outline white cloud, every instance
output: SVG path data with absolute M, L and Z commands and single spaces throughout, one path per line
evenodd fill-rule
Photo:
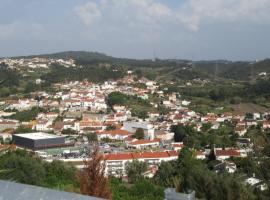
M 85 4 L 76 7 L 75 10 L 77 14 L 87 27 L 89 27 L 95 23 L 98 18 L 100 25 L 110 26 L 122 30 L 123 28 L 128 29 L 137 28 L 138 30 L 161 29 L 165 26 L 172 26 L 186 27 L 187 29 L 195 31 L 199 29 L 200 25 L 205 22 L 220 22 L 258 24 L 270 24 L 270 0 L 187 0 L 175 8 L 172 8 L 155 0 L 104 0 L 98 1 L 92 0 Z
M 89 2 L 84 5 L 75 7 L 75 10 L 78 15 L 82 20 L 85 24 L 86 26 L 90 26 L 97 18 L 101 17 L 101 12 L 98 7 L 98 4 L 97 4 L 93 2 Z
M 261 24 L 270 23 L 270 0 L 188 0 L 180 9 L 180 13 L 176 16 L 190 28 L 194 30 L 198 29 L 201 23 L 205 21 L 224 22 L 236 23 Z
M 0 40 L 3 40 L 19 36 L 20 38 L 27 37 L 39 37 L 40 33 L 43 31 L 43 27 L 41 24 L 32 22 L 20 21 L 18 20 L 8 24 L 0 24 Z

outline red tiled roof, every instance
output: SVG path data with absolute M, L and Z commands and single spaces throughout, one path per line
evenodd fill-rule
M 174 144 L 171 146 L 176 147 L 180 147 L 180 148 L 184 147 L 184 144 Z
M 238 150 L 232 149 L 229 149 L 225 150 L 216 150 L 216 156 L 233 156 L 231 157 L 236 156 L 240 156 L 240 152 Z
M 166 152 L 143 152 L 141 153 L 133 153 L 133 155 L 134 159 L 147 158 L 163 158 L 170 157 L 170 155 Z
M 132 135 L 134 134 L 130 132 L 125 130 L 116 129 L 116 130 L 105 131 L 98 134 L 105 134 L 116 135 L 120 135 L 125 136 Z
M 109 154 L 105 155 L 105 160 L 129 160 L 133 159 L 133 157 L 131 153 L 123 153 L 119 154 Z
M 8 121 L 0 121 L 0 124 L 16 124 L 16 122 Z
M 174 157 L 179 155 L 179 152 L 175 151 L 167 151 L 167 153 L 171 156 L 169 157 L 173 157 L 174 155 Z
M 130 143 L 130 145 L 137 145 L 146 144 L 150 144 L 160 142 L 160 139 L 148 140 L 141 139 L 143 140 L 138 140 Z
M 174 151 L 165 151 L 163 152 L 150 152 L 132 153 L 126 153 L 112 154 L 108 154 L 104 156 L 104 159 L 107 160 L 130 160 L 137 159 L 154 158 L 163 158 L 176 157 L 178 156 L 178 152 Z

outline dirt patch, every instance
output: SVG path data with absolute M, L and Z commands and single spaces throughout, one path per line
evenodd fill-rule
M 230 106 L 232 107 L 234 111 L 232 112 L 235 114 L 240 114 L 251 113 L 258 112 L 262 113 L 265 112 L 269 112 L 270 110 L 269 108 L 266 108 L 262 106 L 256 104 L 250 103 L 240 103 L 242 104 L 232 105 Z

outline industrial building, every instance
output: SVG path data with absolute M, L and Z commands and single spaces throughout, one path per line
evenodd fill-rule
M 35 150 L 51 148 L 60 147 L 70 146 L 70 144 L 66 144 L 65 141 L 65 136 L 59 136 L 45 133 L 41 132 L 36 132 L 38 133 L 32 133 L 18 134 L 14 134 L 12 138 L 13 139 L 13 143 L 18 146 L 21 147 L 28 149 Z

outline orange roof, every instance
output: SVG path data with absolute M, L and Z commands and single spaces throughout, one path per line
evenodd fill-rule
M 240 156 L 240 152 L 238 150 L 232 149 L 229 149 L 225 150 L 216 150 L 216 155 L 219 156 Z
M 176 147 L 180 147 L 180 148 L 184 147 L 184 144 L 174 144 L 171 146 Z
M 45 115 L 59 115 L 57 113 L 53 112 L 49 112 Z
M 154 158 L 161 158 L 176 157 L 178 156 L 178 152 L 174 151 L 166 151 L 162 152 L 150 152 L 132 153 L 126 153 L 112 154 L 108 154 L 104 156 L 105 160 L 130 160 L 137 159 Z
M 81 121 L 79 122 L 80 126 L 102 126 L 102 123 L 99 121 Z
M 167 152 L 170 156 L 170 157 L 174 156 L 178 156 L 179 154 L 179 152 L 175 151 L 167 151 Z
M 138 140 L 130 143 L 130 145 L 135 145 L 148 144 L 160 142 L 160 139 L 148 140 L 147 140 L 141 139 L 143 140 Z
M 105 160 L 129 160 L 133 159 L 133 157 L 131 153 L 123 153 L 119 154 L 109 154 L 105 155 Z
M 170 155 L 166 152 L 143 152 L 141 153 L 133 153 L 133 155 L 134 159 L 147 158 L 163 158 L 170 157 Z
M 16 122 L 8 121 L 0 121 L 0 124 L 16 124 Z

